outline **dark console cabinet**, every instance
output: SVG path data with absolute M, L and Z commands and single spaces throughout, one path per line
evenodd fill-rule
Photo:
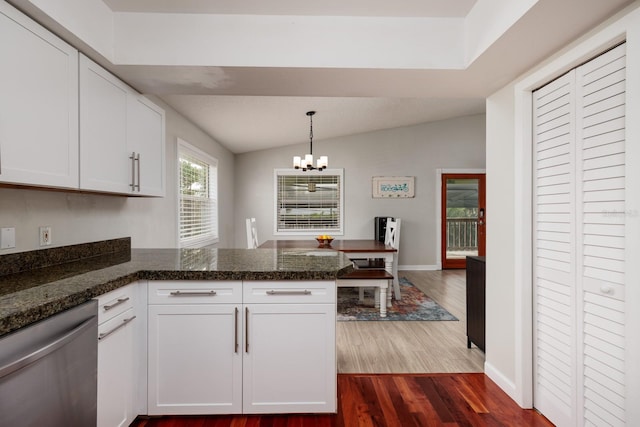
M 466 287 L 467 331 L 467 347 L 470 348 L 472 343 L 485 352 L 485 346 L 485 257 L 475 256 L 468 256 L 466 259 Z

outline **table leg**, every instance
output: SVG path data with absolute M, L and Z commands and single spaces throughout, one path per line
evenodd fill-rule
M 379 292 L 380 290 L 380 301 L 385 301 L 387 297 L 387 288 L 385 287 L 380 287 Z M 386 317 L 387 315 L 387 308 L 385 304 L 381 302 L 380 307 L 380 317 Z
M 387 256 L 385 259 L 385 269 L 389 274 L 393 275 L 393 258 L 389 259 Z M 395 291 L 395 286 L 393 289 L 389 289 L 387 293 L 387 307 L 391 307 L 392 296 L 398 299 L 398 295 L 393 295 Z M 394 278 L 394 283 L 395 281 L 395 276 Z
M 398 279 L 397 274 L 397 270 L 394 275 L 394 256 L 392 255 L 389 260 L 389 257 L 385 258 L 385 270 L 390 274 L 394 276 L 392 282 L 392 289 L 388 291 L 388 296 L 389 306 L 391 306 L 391 300 L 392 296 L 397 300 L 401 300 L 402 298 Z

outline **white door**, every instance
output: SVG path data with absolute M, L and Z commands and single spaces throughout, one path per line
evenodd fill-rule
M 128 194 L 131 190 L 133 167 L 130 150 L 127 146 L 127 98 L 129 90 L 124 84 L 100 66 L 84 56 L 80 55 L 80 185 L 82 189 Z
M 97 427 L 118 427 L 129 426 L 135 418 L 134 407 L 135 371 L 134 367 L 135 357 L 134 345 L 135 347 L 134 321 L 128 320 L 133 318 L 133 309 L 130 309 L 105 322 L 99 326 L 98 357 L 98 388 Z
M 76 50 L 4 2 L 0 2 L 0 57 L 2 61 L 0 68 L 0 182 L 76 189 L 78 185 L 78 55 Z
M 575 212 L 575 105 L 574 72 L 572 71 L 537 91 L 534 95 L 534 204 L 534 312 L 535 316 L 534 331 L 534 385 L 535 407 L 554 423 L 560 425 L 570 425 L 570 420 L 575 419 L 577 349 L 575 337 L 576 325 Z
M 625 224 L 626 211 L 625 178 L 626 174 L 625 127 L 626 43 L 576 69 L 576 85 L 578 92 L 576 110 L 577 125 L 576 130 L 578 169 L 576 208 L 579 220 L 577 236 L 578 285 L 578 334 L 582 361 L 579 372 L 579 414 L 583 412 L 578 424 L 601 426 L 605 425 L 620 426 L 625 425 L 625 343 Z
M 164 136 L 165 114 L 163 110 L 143 97 L 130 94 L 128 98 L 127 107 L 128 114 L 127 133 L 128 150 L 136 153 L 136 175 L 135 180 L 137 188 L 136 194 L 152 196 L 165 196 L 164 172 L 165 166 L 164 158 L 165 146 Z
M 335 304 L 251 304 L 245 306 L 245 339 L 243 371 L 243 412 L 248 414 L 253 413 L 301 413 L 336 412 Z
M 148 415 L 177 414 L 233 414 L 242 412 L 242 385 L 241 318 L 238 306 L 233 304 L 177 304 L 173 305 L 150 305 L 148 309 L 149 322 L 148 327 Z
M 555 424 L 561 426 L 598 425 L 623 425 L 625 421 L 624 292 L 625 133 L 624 129 L 625 107 L 625 73 L 623 44 L 555 80 L 534 93 L 534 406 Z

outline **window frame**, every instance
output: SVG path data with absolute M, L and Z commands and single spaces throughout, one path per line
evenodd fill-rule
M 199 248 L 214 244 L 219 242 L 219 203 L 218 168 L 218 159 L 198 148 L 180 138 L 177 138 L 176 151 L 176 166 L 177 212 L 177 218 L 176 237 L 179 248 Z M 181 239 L 180 233 L 181 221 L 181 216 L 180 209 L 182 196 L 181 187 L 181 169 L 180 160 L 182 152 L 184 152 L 209 165 L 210 173 L 212 168 L 215 187 L 215 198 L 214 205 L 212 209 L 213 225 L 213 236 L 199 237 L 185 239 Z M 212 180 L 210 175 L 210 186 Z
M 344 169 L 326 169 L 322 171 L 312 170 L 314 171 L 305 171 L 293 169 L 274 169 L 274 179 L 273 183 L 274 193 L 274 217 L 273 234 L 279 236 L 315 236 L 319 234 L 344 235 L 344 198 L 345 192 Z M 339 186 L 339 229 L 310 229 L 280 230 L 278 228 L 279 195 L 278 180 L 278 176 L 327 176 L 325 175 L 338 176 Z

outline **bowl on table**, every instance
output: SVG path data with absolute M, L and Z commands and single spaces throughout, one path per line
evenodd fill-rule
M 330 247 L 333 240 L 333 238 L 329 236 L 320 236 L 316 237 L 317 242 L 318 240 L 319 246 L 320 247 Z

